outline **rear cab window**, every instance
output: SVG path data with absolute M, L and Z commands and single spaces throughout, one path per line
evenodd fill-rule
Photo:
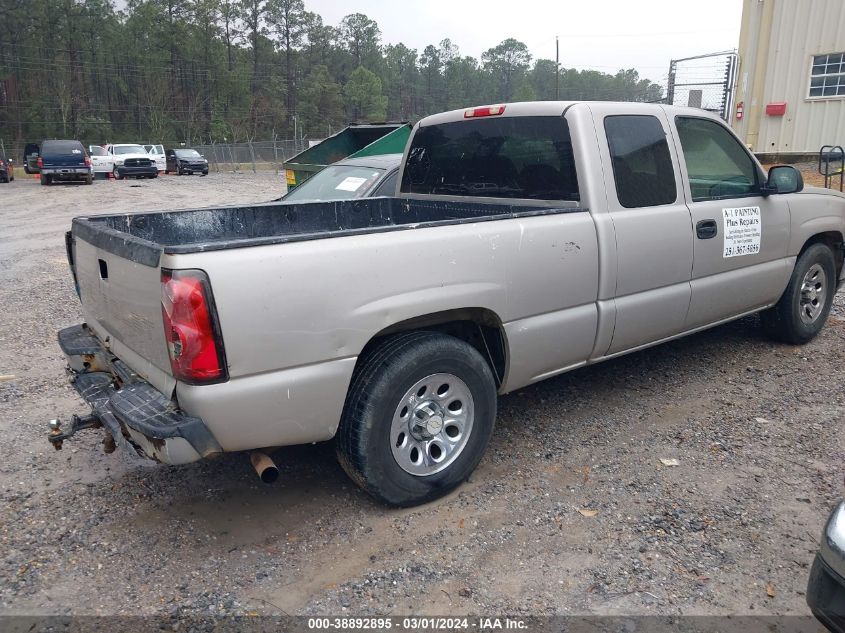
M 52 141 L 44 141 L 41 147 L 41 156 L 78 156 L 83 157 L 88 155 L 80 141 L 50 140 Z
M 412 194 L 561 201 L 579 201 L 580 197 L 568 123 L 560 116 L 518 116 L 513 117 L 480 118 L 432 125 L 418 128 L 412 139 L 402 176 L 400 192 Z

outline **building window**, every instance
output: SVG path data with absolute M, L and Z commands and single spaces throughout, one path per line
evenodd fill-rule
M 811 72 L 809 98 L 840 97 L 845 97 L 845 52 L 825 55 L 814 56 Z

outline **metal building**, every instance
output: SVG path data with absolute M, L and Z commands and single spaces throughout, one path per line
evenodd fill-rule
M 742 139 L 758 154 L 777 155 L 782 160 L 794 155 L 817 153 L 822 145 L 845 145 L 845 0 L 744 0 L 739 49 L 739 69 L 731 123 Z

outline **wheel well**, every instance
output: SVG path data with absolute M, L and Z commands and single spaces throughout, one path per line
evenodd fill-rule
M 807 240 L 803 246 L 799 255 L 803 254 L 808 248 L 814 244 L 819 243 L 825 244 L 830 247 L 834 254 L 834 258 L 836 266 L 837 279 L 841 272 L 843 265 L 843 238 L 842 234 L 836 231 L 829 231 L 814 235 Z
M 503 382 L 507 366 L 507 345 L 503 326 L 498 316 L 490 310 L 479 308 L 462 308 L 419 316 L 394 324 L 377 333 L 366 345 L 359 356 L 359 360 L 381 344 L 384 338 L 393 334 L 413 330 L 435 331 L 450 335 L 465 341 L 477 349 L 488 362 L 499 387 Z

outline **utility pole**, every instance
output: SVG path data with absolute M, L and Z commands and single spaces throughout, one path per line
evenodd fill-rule
M 560 37 L 556 36 L 556 100 L 560 100 L 560 82 L 559 77 L 560 73 L 559 54 L 559 38 Z
M 670 60 L 670 67 L 668 77 L 666 103 L 670 105 L 674 105 L 675 86 L 676 76 L 677 60 Z

